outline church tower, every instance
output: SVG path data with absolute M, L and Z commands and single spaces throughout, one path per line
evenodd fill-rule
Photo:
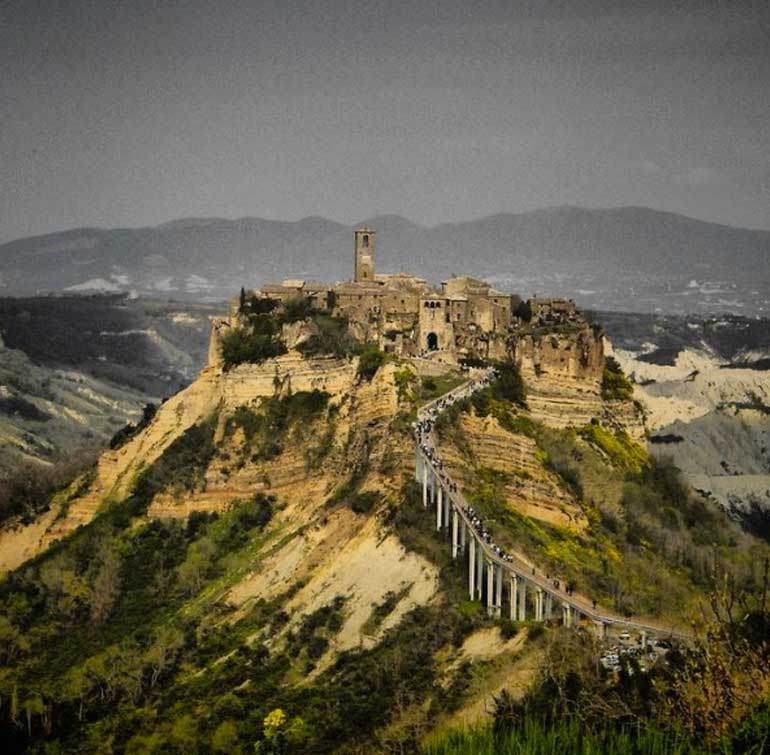
M 375 277 L 375 232 L 365 227 L 355 231 L 355 282 L 373 282 Z

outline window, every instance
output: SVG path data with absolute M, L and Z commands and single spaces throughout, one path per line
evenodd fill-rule
M 362 243 L 363 247 L 368 247 L 369 245 L 369 236 L 368 234 L 364 234 L 362 238 Z

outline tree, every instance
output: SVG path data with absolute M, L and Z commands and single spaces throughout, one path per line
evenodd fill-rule
M 101 563 L 91 586 L 90 603 L 90 612 L 92 621 L 97 625 L 102 624 L 110 615 L 120 593 L 121 583 L 121 559 L 113 544 L 107 541 L 100 548 L 99 560 Z
M 203 537 L 190 545 L 185 561 L 178 567 L 177 574 L 179 582 L 183 590 L 190 594 L 198 592 L 201 588 L 206 575 L 211 568 L 216 551 L 216 546 L 209 538 Z
M 173 627 L 160 627 L 156 632 L 153 642 L 145 653 L 144 660 L 151 668 L 150 687 L 154 687 L 161 675 L 174 664 L 179 653 L 184 644 L 184 636 L 182 631 Z
M 358 368 L 357 372 L 359 377 L 369 381 L 373 378 L 379 368 L 385 362 L 385 354 L 373 343 L 368 343 L 363 346 L 360 354 Z
M 212 749 L 216 752 L 232 752 L 237 748 L 238 740 L 237 728 L 234 722 L 230 720 L 226 720 L 221 723 L 214 732 L 211 742 Z

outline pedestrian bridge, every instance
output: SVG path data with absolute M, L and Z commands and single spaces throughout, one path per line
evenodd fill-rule
M 626 630 L 640 633 L 644 645 L 650 636 L 686 639 L 689 635 L 674 628 L 622 616 L 598 606 L 596 602 L 567 589 L 567 585 L 551 578 L 522 555 L 504 551 L 493 543 L 489 535 L 478 522 L 457 484 L 451 479 L 438 454 L 434 428 L 435 420 L 441 412 L 457 401 L 487 386 L 493 378 L 493 371 L 487 370 L 420 409 L 415 429 L 416 443 L 416 478 L 422 489 L 423 507 L 435 507 L 436 528 L 448 541 L 453 559 L 463 559 L 467 564 L 469 598 L 485 603 L 489 615 L 502 616 L 504 611 L 511 620 L 559 620 L 566 627 L 593 626 L 602 639 L 611 631 Z

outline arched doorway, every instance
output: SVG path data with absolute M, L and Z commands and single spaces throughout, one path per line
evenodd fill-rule
M 438 349 L 438 338 L 436 332 L 430 332 L 427 336 L 427 346 L 428 350 L 432 351 Z

